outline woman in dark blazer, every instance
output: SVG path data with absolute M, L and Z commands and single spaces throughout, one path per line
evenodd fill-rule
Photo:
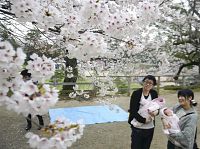
M 128 122 L 131 126 L 132 131 L 131 138 L 131 149 L 149 149 L 150 147 L 154 132 L 154 121 L 150 118 L 147 119 L 141 116 L 138 112 L 140 107 L 141 107 L 140 102 L 141 99 L 152 100 L 158 97 L 158 95 L 157 91 L 153 90 L 153 88 L 156 84 L 156 80 L 154 76 L 150 75 L 147 75 L 143 80 L 143 88 L 141 88 L 133 92 L 130 100 L 129 117 Z M 141 126 L 134 127 L 131 123 L 131 121 L 135 118 L 138 122 L 143 123 L 143 125 Z M 155 115 L 156 112 L 152 113 L 148 113 L 152 116 L 156 116 Z

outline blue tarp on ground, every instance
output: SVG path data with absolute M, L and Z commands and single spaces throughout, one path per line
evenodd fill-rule
M 109 106 L 105 105 L 101 105 L 103 106 L 91 106 L 73 107 L 63 108 L 49 109 L 50 122 L 54 122 L 57 118 L 61 117 L 65 117 L 71 121 L 73 122 L 77 122 L 78 120 L 82 119 L 84 124 L 90 124 L 103 123 L 119 121 L 127 121 L 128 119 L 128 113 L 126 112 L 118 106 L 116 105 Z

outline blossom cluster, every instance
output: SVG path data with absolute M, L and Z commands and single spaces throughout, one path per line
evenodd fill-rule
M 47 84 L 35 85 L 33 81 L 31 79 L 30 81 L 24 82 L 22 85 L 19 91 L 15 91 L 8 102 L 7 103 L 8 108 L 13 110 L 18 113 L 22 113 L 25 116 L 27 116 L 30 112 L 33 116 L 38 115 L 42 115 L 48 113 L 49 108 L 53 107 L 56 103 L 58 100 L 58 91 L 54 88 L 52 88 L 48 85 Z
M 70 53 L 69 56 L 78 58 L 77 59 L 86 61 L 94 57 L 108 57 L 106 50 L 110 48 L 106 44 L 107 37 L 111 37 L 123 39 L 130 38 L 128 39 L 133 39 L 137 36 L 141 36 L 147 26 L 151 23 L 156 21 L 160 17 L 159 10 L 157 0 L 145 0 L 138 2 L 137 0 L 133 1 L 126 1 L 122 5 L 122 1 L 92 0 L 77 1 L 75 0 L 62 1 L 42 0 L 44 1 L 36 0 L 31 1 L 29 0 L 25 0 L 19 1 L 11 0 L 12 4 L 11 11 L 16 14 L 18 20 L 24 22 L 33 22 L 37 27 L 42 29 L 47 32 L 49 28 L 53 28 L 56 26 L 60 26 L 60 33 L 57 37 L 57 40 L 64 40 L 63 46 L 69 48 Z M 143 47 L 141 42 L 135 46 L 135 52 L 138 47 L 140 52 Z M 101 33 L 95 33 L 101 30 Z M 60 44 L 60 41 L 56 42 Z M 130 50 L 129 46 L 127 49 Z
M 85 126 L 85 125 L 82 124 L 82 121 L 78 121 L 77 123 L 73 123 L 66 119 L 62 118 L 61 119 L 57 119 L 54 123 L 50 124 L 44 128 L 42 129 L 44 133 L 44 134 L 53 136 L 49 138 L 45 137 L 40 137 L 36 134 L 30 132 L 26 134 L 26 136 L 29 140 L 28 143 L 29 143 L 31 148 L 44 149 L 66 149 L 72 145 L 72 143 L 76 142 L 77 139 L 80 139 L 83 134 L 83 130 Z
M 115 86 L 113 81 L 112 78 L 107 76 L 106 78 L 100 79 L 102 80 L 95 78 L 97 77 L 93 77 L 94 86 L 98 88 L 98 91 L 100 96 L 104 96 L 108 94 L 116 94 L 114 93 L 118 92 L 118 90 L 116 86 Z
M 107 49 L 107 44 L 102 36 L 98 35 L 99 34 L 94 34 L 90 32 L 85 32 L 85 33 L 81 35 L 79 41 L 76 46 L 71 46 L 71 48 L 68 48 L 69 56 L 71 58 L 76 58 L 80 60 L 82 60 L 89 61 L 91 57 L 96 58 L 97 58 L 104 55 L 106 53 Z M 78 57 L 77 55 L 78 53 Z
M 26 116 L 30 113 L 34 115 L 41 114 L 46 114 L 51 106 L 55 105 L 58 99 L 58 92 L 55 88 L 51 88 L 49 85 L 41 83 L 41 80 L 46 79 L 54 74 L 53 65 L 54 67 L 54 62 L 43 56 L 43 59 L 39 57 L 35 54 L 30 57 L 34 59 L 34 61 L 28 61 L 28 65 L 27 67 L 28 71 L 32 73 L 33 78 L 37 80 L 38 84 L 35 83 L 35 81 L 31 80 L 25 82 L 22 77 L 20 73 L 23 69 L 23 65 L 25 61 L 26 55 L 21 48 L 14 49 L 12 45 L 7 41 L 2 41 L 0 44 L 0 52 L 1 56 L 0 65 L 1 70 L 0 75 L 0 103 L 1 105 L 5 105 L 8 109 L 13 110 L 18 113 L 20 113 Z M 36 75 L 38 77 L 33 77 Z
M 80 90 L 78 85 L 76 84 L 77 85 L 73 86 L 73 90 L 75 90 L 69 94 L 70 99 L 71 98 L 74 98 L 78 96 L 82 96 L 87 99 L 90 97 L 88 93 L 82 90 Z
M 31 60 L 27 62 L 29 64 L 25 67 L 31 75 L 32 75 L 33 79 L 25 80 L 20 73 L 23 69 L 23 66 L 26 56 L 21 48 L 14 49 L 12 45 L 6 41 L 0 41 L 0 52 L 1 56 L 0 65 L 0 70 L 2 70 L 0 73 L 0 106 L 6 106 L 8 110 L 12 110 L 19 114 L 23 114 L 25 117 L 29 114 L 36 115 L 42 115 L 47 113 L 50 107 L 54 106 L 58 100 L 58 91 L 53 87 L 47 84 L 44 84 L 45 80 L 49 78 L 53 75 L 55 70 L 54 67 L 55 63 L 50 59 L 44 56 L 42 58 L 35 54 L 30 56 Z M 80 138 L 83 133 L 84 124 L 80 123 L 73 123 L 66 120 L 57 120 L 54 124 L 50 124 L 48 128 L 46 126 L 45 131 L 51 134 L 50 135 L 49 139 L 45 138 L 41 138 L 37 135 L 32 133 L 27 133 L 27 138 L 29 138 L 29 143 L 32 148 L 44 149 L 55 148 L 59 149 L 63 148 L 64 149 L 68 147 L 79 138 Z
M 24 64 L 24 61 L 26 57 L 26 55 L 21 48 L 17 48 L 16 51 L 11 44 L 7 41 L 2 41 L 4 42 L 0 42 L 0 53 L 1 57 L 0 62 L 0 79 L 8 79 L 17 76 L 19 71 L 22 67 L 22 64 Z
M 32 54 L 30 57 L 31 59 L 32 60 L 28 61 L 28 65 L 26 67 L 32 75 L 32 79 L 35 81 L 43 82 L 48 79 L 49 79 L 54 75 L 55 69 L 55 63 L 51 58 L 47 58 L 47 57 L 43 55 L 44 56 L 40 57 L 36 54 Z
M 7 41 L 2 41 L 4 42 L 0 42 L 0 53 L 1 57 L 0 62 L 0 105 L 4 105 L 8 100 L 9 102 L 9 97 L 7 96 L 11 96 L 11 92 L 17 91 L 20 86 L 20 80 L 22 80 L 22 78 L 19 74 L 19 72 L 22 68 L 22 64 L 23 64 L 26 57 L 21 48 L 17 48 L 16 51 L 11 44 Z

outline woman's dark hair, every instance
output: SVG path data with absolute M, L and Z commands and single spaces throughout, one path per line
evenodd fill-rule
M 146 79 L 154 81 L 153 82 L 154 87 L 156 85 L 157 85 L 156 79 L 155 76 L 151 75 L 147 75 L 147 77 L 146 75 L 142 81 L 144 82 Z
M 24 77 L 27 76 L 27 77 L 31 77 L 31 73 L 30 72 L 29 74 L 27 69 L 24 69 L 23 72 L 22 70 L 20 74 Z
M 185 89 L 178 91 L 178 97 L 182 96 L 186 98 L 192 97 L 192 99 L 190 101 L 193 106 L 196 106 L 197 104 L 197 103 L 194 99 L 194 94 L 192 90 L 188 89 Z

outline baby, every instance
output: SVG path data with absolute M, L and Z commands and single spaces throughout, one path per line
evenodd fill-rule
M 145 99 L 141 99 L 140 104 L 141 105 L 139 110 L 138 113 L 139 114 L 143 117 L 147 119 L 149 119 L 151 117 L 153 119 L 149 113 L 150 112 L 154 113 L 155 116 L 156 114 L 156 112 L 161 108 L 164 106 L 165 102 L 164 98 L 160 97 L 159 97 L 157 98 L 156 98 L 151 101 L 149 101 Z M 134 118 L 131 122 L 131 124 L 135 127 L 139 127 L 143 125 L 144 124 L 139 122 L 135 119 Z
M 168 135 L 172 133 L 176 133 L 180 132 L 180 128 L 178 124 L 179 120 L 179 119 L 176 114 L 174 114 L 172 110 L 168 108 L 164 108 L 160 110 L 160 113 L 163 124 L 163 130 L 164 134 Z M 175 145 L 180 146 L 180 142 L 179 144 L 176 140 L 175 143 L 174 141 Z
M 168 108 L 164 108 L 160 110 L 160 113 L 163 124 L 163 131 L 165 134 L 176 133 L 180 132 L 180 128 L 178 124 L 179 120 L 179 119 L 176 114 L 174 114 L 172 110 Z M 170 128 L 168 127 L 170 124 Z

